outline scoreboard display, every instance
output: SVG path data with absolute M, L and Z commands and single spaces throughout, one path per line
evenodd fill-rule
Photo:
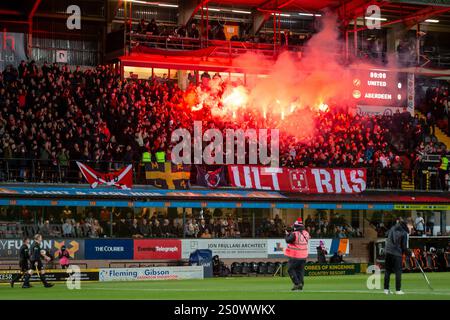
M 393 71 L 373 69 L 368 70 L 358 70 L 353 73 L 352 86 L 352 98 L 356 104 L 358 113 L 369 114 L 392 114 L 398 110 L 402 112 L 404 107 L 413 114 L 414 106 L 410 102 L 414 100 L 408 93 L 408 89 L 412 84 L 412 93 L 414 90 L 414 84 L 409 83 L 409 75 L 405 73 L 401 73 Z

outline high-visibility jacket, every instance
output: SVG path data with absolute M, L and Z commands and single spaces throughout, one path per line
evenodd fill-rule
M 163 151 L 158 151 L 158 153 L 157 151 L 155 155 L 156 157 L 156 162 L 160 163 L 164 163 L 165 161 L 165 152 Z
M 449 160 L 446 156 L 444 156 L 441 158 L 441 162 L 440 169 L 446 171 L 448 170 Z
M 151 161 L 151 153 L 146 151 L 147 152 L 143 152 L 142 157 L 142 163 L 150 163 Z
M 295 240 L 293 243 L 289 243 L 286 248 L 285 251 L 285 255 L 291 258 L 298 259 L 306 259 L 308 256 L 308 244 L 310 237 L 309 233 L 307 231 L 303 230 L 302 232 L 298 231 L 293 232 L 295 236 Z

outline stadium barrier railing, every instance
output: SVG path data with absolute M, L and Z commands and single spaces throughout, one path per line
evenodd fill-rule
M 303 46 L 295 45 L 281 46 L 280 44 L 266 43 L 261 43 L 245 41 L 217 40 L 192 38 L 188 37 L 158 36 L 155 35 L 132 32 L 127 34 L 127 39 L 131 48 L 131 52 L 136 48 L 140 46 L 142 47 L 167 50 L 186 51 L 191 51 L 208 48 L 214 48 L 214 50 L 208 54 L 211 56 L 231 58 L 236 57 L 249 52 L 257 52 L 268 57 L 272 57 L 286 50 L 294 52 L 303 52 Z
M 85 183 L 84 179 L 75 161 L 71 160 L 63 163 L 52 160 L 29 159 L 21 158 L 0 158 L 0 182 L 21 182 L 44 183 Z M 445 186 L 443 185 L 440 177 L 438 167 L 440 159 L 440 155 L 426 155 L 416 169 L 403 169 L 372 167 L 367 167 L 367 190 L 402 190 L 402 182 L 406 181 L 413 185 L 413 189 L 431 191 L 448 190 L 448 179 Z M 100 172 L 110 172 L 121 168 L 131 163 L 130 162 L 120 161 L 98 161 L 84 160 L 83 163 Z M 145 177 L 145 169 L 141 162 L 137 161 L 133 161 L 133 180 L 134 184 L 146 184 Z M 191 180 L 195 186 L 195 181 Z

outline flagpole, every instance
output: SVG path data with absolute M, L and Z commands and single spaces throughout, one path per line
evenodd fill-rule
M 186 235 L 185 234 L 186 215 L 186 212 L 184 206 L 183 208 L 183 226 L 182 224 L 183 230 L 183 237 L 184 239 Z
M 113 211 L 111 207 L 110 214 L 110 237 L 112 237 L 113 229 Z

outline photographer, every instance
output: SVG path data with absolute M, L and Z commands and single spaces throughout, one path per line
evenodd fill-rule
M 63 245 L 60 250 L 57 251 L 55 255 L 57 256 L 62 269 L 64 269 L 68 268 L 69 264 L 70 254 L 67 250 L 65 246 Z
M 288 263 L 288 272 L 294 285 L 292 289 L 294 291 L 299 291 L 303 290 L 304 282 L 304 269 L 308 255 L 308 244 L 310 237 L 309 233 L 306 231 L 301 218 L 298 218 L 293 227 L 293 231 L 290 232 L 286 230 L 286 237 L 285 239 L 288 245 L 285 251 L 285 255 L 289 258 Z

